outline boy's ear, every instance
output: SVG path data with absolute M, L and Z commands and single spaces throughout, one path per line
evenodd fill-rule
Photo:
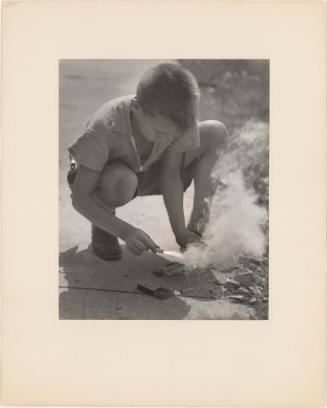
M 131 108 L 136 111 L 137 110 L 141 110 L 141 107 L 136 97 L 132 99 L 131 102 Z

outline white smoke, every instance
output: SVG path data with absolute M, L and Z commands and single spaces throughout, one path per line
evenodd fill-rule
M 188 267 L 205 267 L 211 265 L 221 268 L 229 267 L 242 255 L 261 257 L 265 251 L 266 243 L 263 227 L 267 220 L 267 211 L 265 207 L 257 205 L 257 196 L 252 188 L 246 187 L 243 172 L 254 163 L 267 158 L 268 144 L 268 127 L 265 123 L 249 121 L 242 129 L 233 135 L 227 150 L 222 153 L 212 174 L 213 179 L 220 179 L 219 183 L 210 205 L 209 219 L 202 237 L 203 244 L 190 246 L 185 253 L 184 262 Z

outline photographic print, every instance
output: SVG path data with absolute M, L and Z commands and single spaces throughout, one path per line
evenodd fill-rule
M 199 60 L 60 60 L 60 319 L 210 319 L 225 320 L 268 319 L 269 281 L 268 277 L 269 99 L 269 60 Z

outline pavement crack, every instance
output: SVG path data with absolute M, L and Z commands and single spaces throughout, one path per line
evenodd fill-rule
M 88 290 L 106 292 L 116 293 L 123 294 L 136 294 L 142 296 L 148 296 L 150 295 L 141 292 L 135 291 L 130 290 L 130 291 L 125 290 L 113 289 L 102 288 L 88 287 L 70 286 L 66 286 L 60 285 L 59 288 L 62 289 L 69 289 L 84 290 Z M 208 296 L 188 295 L 183 294 L 185 295 L 174 295 L 171 297 L 185 298 L 200 299 L 204 299 L 212 301 L 219 300 L 226 300 L 228 299 L 216 298 Z

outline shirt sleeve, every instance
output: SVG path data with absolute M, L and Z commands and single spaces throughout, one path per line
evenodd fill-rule
M 102 130 L 86 129 L 82 136 L 68 149 L 70 153 L 74 158 L 78 164 L 86 167 L 93 170 L 100 172 L 102 171 L 108 161 L 110 150 L 110 140 L 111 140 L 109 132 L 105 132 Z
M 190 129 L 180 138 L 170 146 L 167 150 L 168 151 L 172 152 L 181 153 L 193 150 L 199 147 L 200 145 L 200 139 L 198 123 Z

